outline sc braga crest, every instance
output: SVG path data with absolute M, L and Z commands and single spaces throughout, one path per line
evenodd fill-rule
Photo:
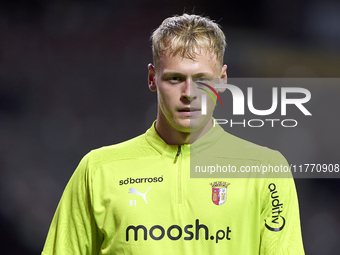
M 210 184 L 212 187 L 212 202 L 217 205 L 221 205 L 225 203 L 227 196 L 227 187 L 231 184 L 229 183 L 223 182 L 219 181 L 219 182 L 210 183 Z

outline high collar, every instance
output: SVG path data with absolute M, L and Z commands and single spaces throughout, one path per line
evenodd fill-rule
M 190 153 L 195 151 L 197 153 L 205 150 L 214 145 L 220 138 L 223 135 L 224 131 L 219 125 L 213 127 L 205 134 L 192 144 L 174 145 L 169 145 L 160 137 L 155 128 L 156 120 L 152 125 L 146 132 L 146 139 L 149 144 L 157 151 L 162 155 L 168 155 L 172 158 L 177 153 L 179 145 L 181 148 L 181 152 L 185 155 Z

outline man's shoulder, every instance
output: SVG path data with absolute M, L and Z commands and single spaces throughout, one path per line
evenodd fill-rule
M 216 148 L 215 149 L 217 154 L 222 154 L 225 156 L 233 158 L 241 158 L 259 160 L 270 157 L 282 157 L 281 153 L 276 150 L 268 148 L 268 147 L 254 143 L 250 141 L 244 139 L 231 134 L 227 132 L 223 132 L 223 134 L 219 140 L 216 144 Z
M 91 164 L 103 164 L 108 163 L 114 161 L 126 160 L 140 158 L 145 157 L 149 155 L 154 153 L 154 149 L 149 145 L 145 138 L 145 134 L 143 134 L 138 136 L 120 143 L 115 144 L 107 146 L 103 146 L 103 147 L 92 150 L 88 155 L 91 160 Z

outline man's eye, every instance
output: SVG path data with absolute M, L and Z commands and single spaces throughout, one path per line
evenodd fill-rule
M 202 83 L 207 82 L 208 82 L 212 79 L 208 78 L 197 78 L 193 80 L 195 81 L 193 82 L 204 82 Z
M 167 79 L 172 83 L 176 83 L 181 81 L 182 80 L 178 77 L 171 77 Z

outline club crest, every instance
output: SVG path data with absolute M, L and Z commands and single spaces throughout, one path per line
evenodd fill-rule
M 213 203 L 217 205 L 221 205 L 225 203 L 227 195 L 227 187 L 231 184 L 229 183 L 223 182 L 219 181 L 219 182 L 210 183 L 210 184 L 212 187 L 212 199 Z

